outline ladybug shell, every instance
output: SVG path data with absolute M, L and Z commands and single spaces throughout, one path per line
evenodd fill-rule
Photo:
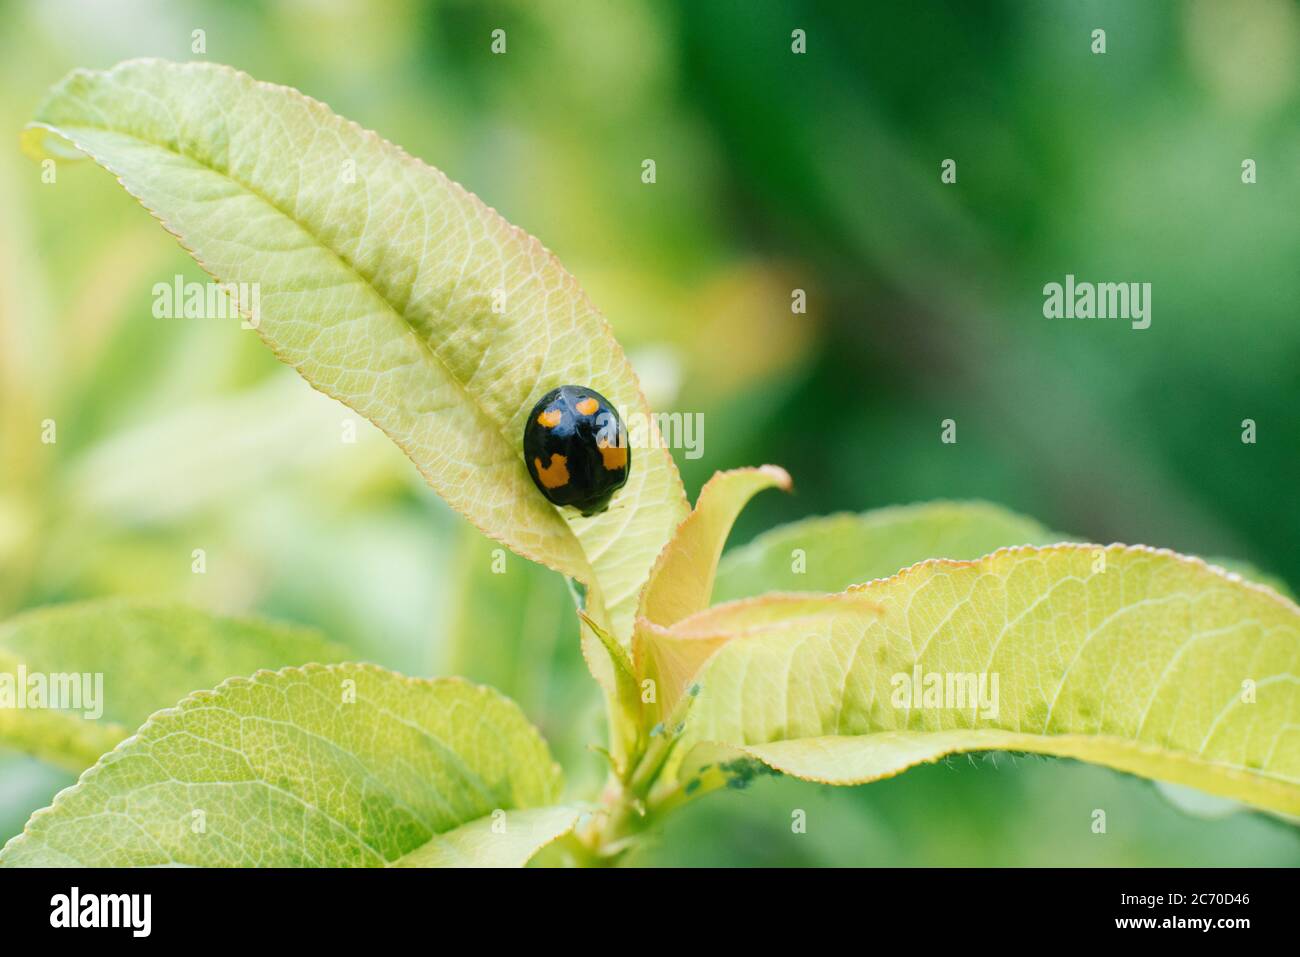
M 565 385 L 547 392 L 533 408 L 525 424 L 523 440 L 523 450 L 528 471 L 539 490 L 553 505 L 577 507 L 586 517 L 605 511 L 613 494 L 626 483 L 631 465 L 631 454 L 624 425 L 610 402 L 594 389 L 573 385 Z

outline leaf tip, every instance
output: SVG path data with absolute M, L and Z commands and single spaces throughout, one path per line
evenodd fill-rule
M 792 492 L 794 488 L 792 478 L 786 469 L 780 466 L 769 464 L 765 464 L 758 467 L 758 471 L 766 475 L 772 479 L 776 487 L 786 492 Z

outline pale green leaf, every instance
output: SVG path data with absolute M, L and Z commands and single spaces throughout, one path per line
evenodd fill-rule
M 294 470 L 309 475 L 313 484 L 323 483 L 325 476 L 342 478 L 380 469 L 410 469 L 407 463 L 377 430 L 361 427 L 351 445 L 340 441 L 340 411 L 335 403 L 318 392 L 303 388 L 300 378 L 287 369 L 255 387 L 234 394 L 160 411 L 136 427 L 116 431 L 90 447 L 69 465 L 67 479 L 58 492 L 75 512 L 60 517 L 72 525 L 87 518 L 119 524 L 172 524 L 182 517 L 211 507 L 242 507 L 254 493 L 274 484 L 274 478 Z
M 678 753 L 703 744 L 680 768 L 686 779 L 707 769 L 706 784 L 717 783 L 720 753 L 745 754 L 798 777 L 838 784 L 868 782 L 959 751 L 1005 749 L 1078 758 L 1290 814 L 1300 811 L 1300 608 L 1282 596 L 1188 557 L 1138 546 L 1061 545 L 1005 549 L 975 561 L 929 561 L 830 599 L 824 615 L 800 605 L 787 619 L 776 606 L 762 627 L 761 600 L 714 608 L 698 617 L 725 634 L 729 606 L 746 630 L 717 649 L 697 678 L 702 686 Z M 972 695 L 917 702 L 905 688 L 919 670 L 923 691 L 934 674 L 943 682 L 985 681 L 983 706 Z
M 713 598 L 718 602 L 760 595 L 770 591 L 837 593 L 853 585 L 892 575 L 901 569 L 930 558 L 974 559 L 1003 547 L 1025 544 L 1044 545 L 1070 539 L 1031 520 L 992 504 L 980 502 L 937 502 L 916 505 L 889 507 L 858 514 L 848 513 L 812 518 L 777 527 L 741 547 L 726 552 L 719 566 Z
M 521 867 L 543 848 L 574 828 L 582 809 L 566 806 L 498 812 L 436 836 L 421 847 L 399 859 L 393 866 L 405 868 L 418 867 Z
M 0 624 L 0 675 L 16 676 L 20 664 L 30 674 L 92 675 L 90 684 L 76 683 L 98 698 L 93 709 L 88 696 L 78 710 L 0 708 L 0 745 L 22 750 L 77 772 L 87 768 L 157 709 L 168 706 L 196 689 L 213 686 L 231 675 L 314 662 L 325 663 L 343 660 L 348 653 L 313 630 L 261 620 L 216 616 L 180 605 L 111 600 L 75 603 L 26 612 Z M 94 693 L 96 675 L 102 675 L 102 698 Z
M 415 680 L 373 666 L 349 664 L 286 669 L 227 680 L 213 691 L 196 693 L 155 716 L 29 821 L 26 829 L 0 852 L 3 865 L 149 866 L 175 864 L 205 866 L 381 866 L 397 863 L 436 839 L 448 842 L 428 852 L 428 863 L 472 854 L 477 827 L 464 834 L 452 833 L 498 812 L 553 806 L 561 789 L 560 772 L 542 739 L 515 704 L 492 690 L 457 679 Z M 484 849 L 484 862 L 518 859 L 525 843 L 562 833 L 565 826 L 552 815 L 518 821 L 522 844 Z
M 434 489 L 484 531 L 521 554 L 589 584 L 588 608 L 627 643 L 639 589 L 655 557 L 687 510 L 679 477 L 666 448 L 637 450 L 628 483 L 605 514 L 587 519 L 551 506 L 531 483 L 521 456 L 521 437 L 527 413 L 546 389 L 565 383 L 589 385 L 607 396 L 627 418 L 649 413 L 636 378 L 603 318 L 551 253 L 438 171 L 295 90 L 265 83 L 218 64 L 136 60 L 105 71 L 75 71 L 52 90 L 23 139 L 33 155 L 84 153 L 112 172 L 216 280 L 243 286 L 239 305 L 274 352 L 315 386 L 374 422 L 407 453 Z

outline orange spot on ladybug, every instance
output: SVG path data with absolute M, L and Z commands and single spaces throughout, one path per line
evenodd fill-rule
M 587 416 L 593 415 L 598 411 L 599 407 L 598 401 L 591 397 L 586 397 L 575 404 L 575 407 L 580 414 Z
M 625 445 L 611 445 L 603 438 L 598 438 L 597 443 L 601 455 L 604 468 L 609 471 L 617 471 L 625 469 L 627 464 L 627 449 Z
M 534 464 L 537 476 L 539 480 L 545 488 L 550 489 L 560 488 L 568 483 L 570 477 L 567 467 L 567 457 L 553 452 L 547 465 L 544 469 L 540 458 L 534 458 Z
M 544 427 L 552 429 L 559 425 L 562 419 L 562 412 L 557 409 L 550 409 L 542 412 L 537 418 L 537 422 Z

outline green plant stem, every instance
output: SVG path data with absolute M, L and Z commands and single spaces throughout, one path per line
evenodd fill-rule
M 669 721 L 647 739 L 648 743 L 631 759 L 627 772 L 612 774 L 601 800 L 601 806 L 588 823 L 573 834 L 567 844 L 567 850 L 576 865 L 586 867 L 617 866 L 638 843 L 639 839 L 661 819 L 664 812 L 683 803 L 686 797 L 680 787 L 670 788 L 663 796 L 652 803 L 648 798 L 680 737 L 694 698 L 694 694 L 686 694 L 676 705 Z
M 595 812 L 587 823 L 572 834 L 566 845 L 574 864 L 584 867 L 604 867 L 617 866 L 638 843 L 638 836 L 646 831 L 651 823 L 643 802 L 631 795 L 616 779 L 606 790 L 600 809 Z
M 649 742 L 639 760 L 635 762 L 628 780 L 628 788 L 637 799 L 643 801 L 653 786 L 679 740 L 683 731 L 698 689 L 695 685 L 677 703 L 668 719 L 660 726 L 658 734 L 651 733 Z

